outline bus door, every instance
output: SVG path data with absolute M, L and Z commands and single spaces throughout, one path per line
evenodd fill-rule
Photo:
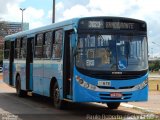
M 72 75 L 73 72 L 72 67 L 72 62 L 73 64 L 72 59 L 72 53 L 71 40 L 72 32 L 74 31 L 65 31 L 64 47 L 64 51 L 63 62 L 63 90 L 64 98 L 71 99 L 72 99 L 72 78 L 73 80 Z
M 27 49 L 26 64 L 26 90 L 33 90 L 33 80 L 32 76 L 33 66 L 33 44 L 34 38 L 32 37 L 30 38 L 28 38 L 27 41 Z
M 13 70 L 14 56 L 14 51 L 13 53 L 14 49 L 14 41 L 11 41 L 10 46 L 10 50 L 9 63 L 9 85 L 11 85 L 12 87 L 13 83 Z

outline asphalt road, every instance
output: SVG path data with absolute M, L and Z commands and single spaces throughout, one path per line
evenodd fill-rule
M 135 117 L 140 117 L 145 114 L 140 111 L 120 106 L 118 110 L 111 110 L 106 107 L 106 105 L 97 104 L 93 103 L 69 103 L 66 109 L 65 110 L 61 110 L 55 109 L 52 105 L 52 101 L 48 98 L 40 96 L 29 97 L 21 98 L 18 97 L 13 89 L 9 90 L 10 89 L 8 86 L 2 87 L 3 82 L 0 82 L 0 120 L 6 120 L 4 119 L 11 120 L 38 120 L 81 120 L 104 119 L 109 119 L 107 118 L 113 119 L 117 118 L 118 120 L 123 118 L 123 119 Z

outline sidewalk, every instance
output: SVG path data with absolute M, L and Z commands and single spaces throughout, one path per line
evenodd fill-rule
M 4 83 L 2 79 L 3 79 L 3 77 L 0 73 L 0 93 L 6 92 L 4 93 L 10 93 L 14 92 L 15 93 L 16 92 L 15 88 L 13 88 L 8 85 Z
M 145 112 L 148 112 L 153 113 L 159 115 L 160 115 L 160 91 L 150 91 L 149 93 L 149 97 L 147 102 L 130 102 L 126 104 L 125 103 L 121 105 L 123 106 L 132 108 L 139 109 Z

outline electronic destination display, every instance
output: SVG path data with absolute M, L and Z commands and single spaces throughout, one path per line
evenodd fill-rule
M 97 19 L 93 20 L 95 19 L 92 20 L 90 17 L 90 19 L 82 19 L 79 23 L 79 29 L 102 29 L 117 30 L 131 30 L 142 31 L 146 31 L 146 23 L 141 21 L 142 22 L 130 20 L 125 19 L 127 20 L 121 20 L 121 19 L 113 21 L 115 20 L 113 19 Z

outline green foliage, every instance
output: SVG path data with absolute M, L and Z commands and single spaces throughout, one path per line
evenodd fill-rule
M 160 67 L 160 61 L 156 60 L 156 61 L 149 62 L 149 70 L 152 71 L 159 71 Z

